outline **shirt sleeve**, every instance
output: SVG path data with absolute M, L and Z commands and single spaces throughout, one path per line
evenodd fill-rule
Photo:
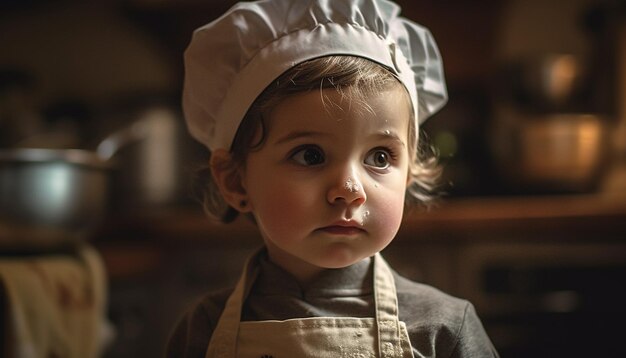
M 456 342 L 450 358 L 488 358 L 492 357 L 499 358 L 499 356 L 487 334 L 471 303 L 467 302 L 462 323 L 459 329 Z
M 486 358 L 499 357 L 482 324 L 473 306 L 469 301 L 451 296 L 433 287 L 408 280 L 396 274 L 396 284 L 397 288 L 400 319 L 405 322 L 415 357 L 442 358 Z
M 165 356 L 169 358 L 204 358 L 214 327 L 210 319 L 208 314 L 202 305 L 199 305 L 182 317 L 171 334 L 166 348 L 166 352 Z
M 204 358 L 213 332 L 224 308 L 226 301 L 232 292 L 232 287 L 220 290 L 211 292 L 206 295 L 187 312 L 182 317 L 174 328 L 169 338 L 165 353 L 165 357 L 172 358 Z

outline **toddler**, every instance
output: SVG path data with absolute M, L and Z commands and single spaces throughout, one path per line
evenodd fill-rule
M 241 213 L 250 217 L 259 229 L 265 246 L 250 258 L 236 287 L 207 295 L 180 322 L 169 339 L 168 357 L 498 357 L 471 304 L 447 295 L 431 287 L 404 279 L 391 269 L 379 254 L 393 239 L 399 229 L 406 201 L 424 201 L 438 174 L 436 162 L 419 151 L 419 124 L 447 101 L 441 61 L 434 41 L 426 29 L 399 16 L 399 6 L 384 0 L 267 0 L 237 4 L 215 21 L 197 30 L 185 54 L 184 112 L 191 134 L 211 150 L 209 179 L 204 204 L 210 214 L 228 223 Z

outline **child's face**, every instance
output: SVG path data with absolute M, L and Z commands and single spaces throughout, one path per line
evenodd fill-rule
M 350 265 L 383 249 L 394 237 L 401 223 L 408 172 L 409 150 L 408 137 L 410 110 L 403 88 L 397 87 L 377 94 L 366 96 L 366 100 L 373 112 L 353 103 L 341 102 L 341 96 L 334 88 L 293 95 L 278 104 L 269 115 L 266 143 L 257 151 L 252 151 L 248 156 L 243 177 L 243 185 L 247 193 L 250 206 L 273 261 L 292 272 L 303 268 L 338 268 Z M 322 102 L 322 93 L 325 97 L 326 108 Z

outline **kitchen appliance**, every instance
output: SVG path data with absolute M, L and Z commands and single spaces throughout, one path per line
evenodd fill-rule
M 492 135 L 492 150 L 499 173 L 508 185 L 520 191 L 536 193 L 583 192 L 595 190 L 600 184 L 609 162 L 611 151 L 611 123 L 599 115 L 575 113 L 525 115 L 509 113 L 504 121 L 502 116 Z

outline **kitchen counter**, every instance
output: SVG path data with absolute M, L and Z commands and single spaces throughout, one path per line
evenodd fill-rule
M 513 197 L 507 198 L 475 198 L 442 200 L 429 209 L 417 208 L 407 212 L 397 237 L 386 250 L 387 254 L 397 258 L 408 272 L 422 272 L 411 276 L 417 279 L 432 279 L 445 288 L 455 290 L 454 274 L 442 269 L 441 262 L 458 261 L 461 250 L 488 245 L 498 245 L 508 247 L 519 245 L 568 245 L 569 250 L 576 244 L 593 245 L 610 244 L 619 246 L 618 254 L 626 251 L 626 197 L 606 197 L 595 195 L 578 196 Z M 243 216 L 230 224 L 221 224 L 208 219 L 198 206 L 182 206 L 149 211 L 140 211 L 131 215 L 112 216 L 100 229 L 94 240 L 95 244 L 102 252 L 112 278 L 123 278 L 150 272 L 161 266 L 166 257 L 174 252 L 235 250 L 250 252 L 260 245 L 262 241 L 254 225 Z M 403 254 L 407 250 L 421 256 L 421 268 L 411 268 L 412 259 Z
M 605 307 L 622 307 L 614 303 L 626 300 L 623 279 L 626 269 L 626 197 L 607 197 L 594 195 L 451 199 L 441 201 L 429 210 L 415 209 L 407 213 L 397 238 L 382 252 L 394 269 L 410 279 L 429 284 L 458 297 L 469 299 L 475 306 L 496 346 L 503 356 L 555 356 L 553 348 L 567 353 L 568 345 L 545 345 L 542 337 L 555 334 L 549 327 L 560 327 L 556 338 L 564 342 L 581 339 L 581 335 L 602 338 L 619 329 L 605 325 L 590 332 L 572 327 L 594 326 L 594 319 L 606 319 Z M 172 326 L 184 309 L 206 291 L 234 284 L 246 257 L 262 243 L 253 224 L 243 218 L 229 225 L 210 222 L 198 207 L 184 206 L 113 216 L 101 227 L 93 242 L 102 254 L 111 284 L 111 318 L 118 329 L 118 341 L 109 356 L 136 356 L 148 352 L 159 354 L 161 348 L 153 342 L 164 342 Z M 626 320 L 626 310 L 613 308 L 609 316 Z
M 581 233 L 591 232 L 613 238 L 626 240 L 626 197 L 605 197 L 597 195 L 575 196 L 516 197 L 502 198 L 476 198 L 441 200 L 428 209 L 416 208 L 406 212 L 398 239 L 425 240 L 442 239 L 451 240 L 478 239 L 479 234 L 490 236 L 504 232 L 520 235 L 537 232 L 558 234 L 553 238 L 567 240 L 579 237 Z M 145 241 L 167 245 L 207 245 L 222 244 L 226 236 L 229 244 L 238 241 L 248 242 L 260 238 L 254 226 L 248 219 L 240 218 L 232 224 L 221 224 L 208 219 L 198 206 L 182 206 L 111 217 L 101 228 L 96 237 L 96 241 L 104 245 L 112 241 L 116 242 L 130 240 L 134 242 Z

